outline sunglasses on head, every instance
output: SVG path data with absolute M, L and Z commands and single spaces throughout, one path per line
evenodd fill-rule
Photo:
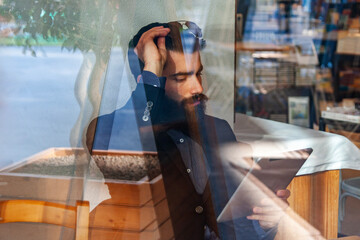
M 206 45 L 206 41 L 204 38 L 203 40 L 202 31 L 196 23 L 190 21 L 180 20 L 176 22 L 179 23 L 181 25 L 180 32 L 184 32 L 185 31 L 190 34 L 197 39 L 198 39 L 202 50 Z

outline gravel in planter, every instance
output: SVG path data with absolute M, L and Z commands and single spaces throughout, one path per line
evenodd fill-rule
M 128 155 L 112 156 L 94 155 L 93 157 L 95 162 L 103 174 L 105 178 L 111 179 L 134 180 L 139 180 L 147 175 L 151 179 L 157 176 L 161 173 L 158 157 L 153 155 L 145 155 L 141 156 L 137 155 Z
M 139 180 L 147 175 L 151 179 L 159 175 L 161 172 L 157 156 L 151 155 L 117 155 L 112 156 L 98 155 L 93 155 L 92 158 L 106 179 L 130 180 L 135 181 Z M 44 175 L 73 176 L 79 175 L 75 171 L 84 168 L 80 167 L 76 168 L 75 163 L 75 154 L 70 155 L 58 156 L 49 158 L 39 159 L 35 161 L 11 171 L 15 173 L 24 173 Z M 86 155 L 77 155 L 76 157 L 78 166 L 87 166 Z M 94 178 L 98 177 L 95 168 L 94 169 L 90 163 L 89 176 L 90 178 Z

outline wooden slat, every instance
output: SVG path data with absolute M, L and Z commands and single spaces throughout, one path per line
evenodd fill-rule
M 43 201 L 29 200 L 10 200 L 6 201 L 0 201 L 0 206 L 1 210 L 0 215 L 1 218 L 0 223 L 19 222 L 32 222 L 54 224 L 58 225 L 62 225 L 66 227 L 75 228 L 76 222 L 76 207 L 71 206 L 67 206 L 63 204 L 52 203 Z
M 170 214 L 168 204 L 167 199 L 163 199 L 162 201 L 158 203 L 155 207 L 156 220 L 159 225 L 163 224 L 166 220 L 170 218 Z
M 160 235 L 160 239 L 163 240 L 167 240 L 174 239 L 174 236 L 172 223 L 170 219 L 169 219 L 161 225 L 159 229 Z
M 77 199 L 82 199 L 83 189 L 83 180 L 79 178 L 69 178 L 41 177 L 18 174 L 0 174 L 0 189 L 1 197 L 11 199 L 11 198 L 34 199 L 63 203 L 67 203 L 71 205 L 75 205 Z
M 301 217 L 309 221 L 311 214 L 311 190 L 310 186 L 311 184 L 311 175 L 304 175 L 306 176 L 296 177 L 294 178 L 288 187 L 289 191 L 290 189 L 291 194 L 288 200 L 290 207 Z
M 170 219 L 165 222 L 159 226 L 155 222 L 147 228 L 142 231 L 135 231 L 115 230 L 99 228 L 90 228 L 89 231 L 90 236 L 89 240 L 125 240 L 123 239 L 130 240 L 146 240 L 155 239 L 168 240 L 173 239 L 173 231 Z M 153 229 L 155 230 L 148 230 Z M 154 228 L 157 227 L 159 228 Z
M 150 187 L 151 191 L 152 199 L 154 203 L 155 204 L 156 204 L 166 198 L 166 194 L 164 185 L 162 177 L 162 175 L 159 175 L 159 176 L 153 179 L 150 183 Z
M 149 183 L 144 181 L 140 183 L 132 182 L 128 181 L 128 182 L 122 181 L 124 182 L 116 181 L 112 181 L 110 182 L 106 182 L 110 192 L 111 198 L 108 202 L 108 204 L 112 203 L 113 204 L 123 205 L 138 206 L 142 206 L 152 199 L 151 189 Z
M 311 223 L 322 233 L 325 238 L 337 238 L 338 222 L 338 210 L 339 188 L 339 170 L 332 170 L 334 171 L 329 171 L 317 173 L 312 175 L 312 204 L 313 202 L 312 210 L 312 214 Z
M 337 238 L 338 210 L 339 188 L 339 170 L 332 170 L 294 178 L 288 189 L 291 191 L 291 195 L 289 199 L 290 207 L 300 216 L 314 227 L 320 231 L 321 235 L 327 238 Z
M 0 223 L 13 223 L 22 222 L 33 223 L 52 224 L 76 229 L 76 240 L 88 240 L 89 218 L 89 202 L 83 201 L 78 201 L 76 207 L 67 205 L 37 200 L 7 200 L 5 201 L 0 201 Z M 22 231 L 24 229 L 18 229 L 18 231 Z
M 25 223 L 19 222 L 21 223 L 8 223 L 0 224 L 0 239 L 5 240 L 48 240 L 71 239 L 71 240 L 75 239 L 75 228 L 69 228 L 57 225 L 37 223 Z
M 90 214 L 90 226 L 98 228 L 121 229 L 135 231 L 143 231 L 144 229 L 153 230 L 155 229 L 149 229 L 149 225 L 155 221 L 160 225 L 167 220 L 170 216 L 168 206 L 166 199 L 164 199 L 155 206 L 151 200 L 146 206 L 139 207 L 133 207 L 107 204 L 107 202 L 105 201 L 96 207 Z
M 77 201 L 76 212 L 77 210 L 77 216 L 76 233 L 75 240 L 88 240 L 88 236 L 89 236 L 88 232 L 89 226 L 89 211 L 90 207 L 89 206 L 89 202 L 85 201 Z
M 155 212 L 153 207 L 149 206 L 139 208 L 119 206 L 115 205 L 100 204 L 94 209 L 90 215 L 90 225 L 93 227 L 98 227 L 118 229 L 125 229 L 137 231 L 143 230 L 147 226 L 156 219 Z

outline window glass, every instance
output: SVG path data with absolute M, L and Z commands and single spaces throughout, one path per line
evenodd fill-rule
M 359 208 L 359 108 L 360 4 L 356 2 L 333 2 L 313 0 L 255 0 L 237 1 L 203 0 L 197 1 L 29 0 L 0 0 L 0 194 L 0 211 L 0 239 L 263 239 L 333 239 L 339 236 L 360 235 L 355 225 Z

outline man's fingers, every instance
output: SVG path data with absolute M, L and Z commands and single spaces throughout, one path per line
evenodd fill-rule
M 280 189 L 282 190 L 278 190 L 276 193 L 276 194 L 279 198 L 286 199 L 290 197 L 291 193 L 289 190 L 285 189 Z
M 285 200 L 285 202 L 290 195 L 290 191 L 285 189 L 281 189 L 283 190 L 278 190 L 276 193 L 277 197 L 271 198 L 265 198 L 261 200 L 260 205 L 253 208 L 253 214 L 249 216 L 247 216 L 247 219 L 251 220 L 255 220 L 259 221 L 260 226 L 264 228 L 271 228 L 277 225 L 277 224 L 284 215 L 285 214 L 285 210 L 288 206 L 282 201 Z
M 166 61 L 167 56 L 167 52 L 165 44 L 165 37 L 159 37 L 157 41 L 157 45 L 159 50 L 159 52 L 162 58 L 163 63 L 167 62 Z
M 291 194 L 291 192 L 287 189 L 280 189 L 282 190 L 278 190 L 276 193 L 277 196 L 287 204 L 289 204 L 288 201 L 287 201 Z
M 264 221 L 268 222 L 272 222 L 274 226 L 278 221 L 279 221 L 282 215 L 267 215 L 257 214 L 253 214 L 249 216 L 247 216 L 247 219 L 252 220 Z
M 288 208 L 288 204 L 284 203 L 283 200 L 276 198 L 277 199 L 268 198 L 264 198 L 261 202 L 261 204 L 253 208 L 253 212 L 256 213 L 266 213 L 270 214 L 271 213 L 282 212 Z
M 166 51 L 165 42 L 165 37 L 159 37 L 157 41 L 157 45 L 160 51 L 161 50 Z
M 165 37 L 170 31 L 170 29 L 169 28 L 165 28 L 155 29 L 153 28 L 144 33 L 140 39 L 140 42 L 142 38 L 144 40 L 153 39 L 157 37 Z
M 253 212 L 255 214 L 275 214 L 284 212 L 284 209 L 283 209 L 278 206 L 271 206 L 269 207 L 254 207 Z
M 162 38 L 160 37 L 165 37 L 170 31 L 170 29 L 161 27 L 162 28 L 156 28 L 158 29 L 153 28 L 144 33 L 139 40 L 134 50 L 136 54 L 138 54 L 140 50 L 144 48 L 146 44 L 150 43 L 151 45 L 155 45 L 154 44 L 153 40 L 157 37 Z
M 252 220 L 257 220 L 262 228 L 272 228 L 276 226 L 284 215 L 284 213 L 282 212 L 276 211 L 278 212 L 273 212 L 270 214 L 266 214 L 262 213 L 258 214 L 255 213 L 249 216 L 247 216 L 247 219 Z
M 163 26 L 160 26 L 152 28 L 151 29 L 142 34 L 136 46 L 135 51 L 137 54 L 137 48 L 142 47 L 140 46 L 148 41 L 146 40 L 149 40 L 155 38 L 159 31 L 162 32 L 164 28 Z

